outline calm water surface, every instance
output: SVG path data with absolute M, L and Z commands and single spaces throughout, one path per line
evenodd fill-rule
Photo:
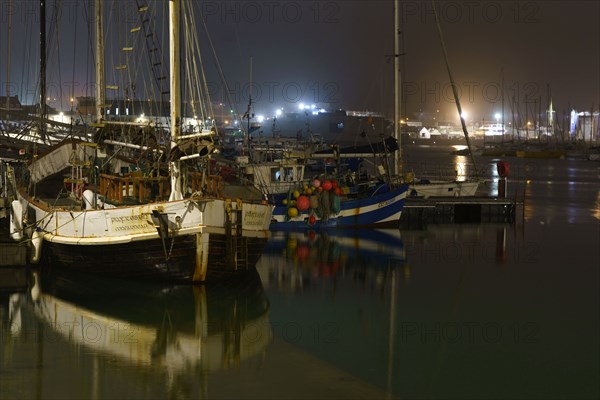
M 32 274 L 30 291 L 0 293 L 0 399 L 47 398 L 196 398 L 220 399 L 351 398 L 595 399 L 599 397 L 600 233 L 600 164 L 581 160 L 527 160 L 510 158 L 509 195 L 525 199 L 523 213 L 516 224 L 432 225 L 420 230 L 356 231 L 302 234 L 274 233 L 254 273 L 239 281 L 198 287 L 124 283 L 83 276 L 61 275 L 59 271 Z M 447 148 L 407 148 L 415 172 L 470 173 L 468 159 L 449 155 Z M 490 180 L 481 190 L 493 194 L 497 189 L 494 159 L 480 158 L 477 166 Z

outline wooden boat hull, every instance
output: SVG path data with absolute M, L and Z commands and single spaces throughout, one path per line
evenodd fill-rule
M 23 211 L 22 226 L 35 226 L 35 231 L 24 229 L 27 237 L 42 237 L 37 247 L 46 261 L 72 269 L 122 278 L 149 279 L 183 282 L 202 282 L 208 279 L 215 279 L 252 267 L 260 256 L 260 252 L 269 235 L 268 229 L 272 206 L 265 203 L 253 203 L 233 202 L 221 199 L 190 199 L 152 203 L 134 206 L 84 210 L 70 210 L 49 206 L 22 194 L 18 202 Z
M 270 228 L 274 230 L 297 229 L 306 229 L 365 227 L 398 227 L 399 220 L 407 193 L 408 185 L 402 185 L 384 193 L 375 194 L 369 197 L 354 199 L 341 199 L 339 212 L 331 215 L 327 218 L 323 218 L 316 212 L 310 209 L 291 219 L 288 215 L 288 208 L 284 206 L 276 206 L 273 212 L 273 218 Z M 314 216 L 314 223 L 310 224 L 311 216 Z
M 268 239 L 259 237 L 236 237 L 219 234 L 203 233 L 200 240 L 195 234 L 172 238 L 165 241 L 166 248 L 160 238 L 136 242 L 108 245 L 89 245 L 85 246 L 48 242 L 44 244 L 44 262 L 53 267 L 60 267 L 75 271 L 107 277 L 129 279 L 187 283 L 208 280 L 224 279 L 251 270 L 256 264 Z M 205 279 L 197 279 L 199 266 L 197 262 L 197 254 L 206 252 L 205 262 L 206 274 Z

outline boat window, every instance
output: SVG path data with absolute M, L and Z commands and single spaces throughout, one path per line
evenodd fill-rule
M 284 172 L 285 180 L 288 181 L 293 181 L 294 179 L 293 167 L 286 167 L 284 168 Z
M 275 182 L 279 182 L 281 179 L 281 174 L 279 168 L 271 168 L 271 181 Z

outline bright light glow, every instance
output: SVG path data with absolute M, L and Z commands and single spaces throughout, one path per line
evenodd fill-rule
M 498 120 L 501 118 L 501 114 L 499 113 L 495 113 L 495 119 Z
M 145 116 L 145 115 L 143 112 L 140 116 L 140 118 L 144 118 Z
M 63 114 L 65 113 L 61 112 L 58 114 L 62 117 L 65 115 Z
M 277 115 L 275 116 L 280 116 L 282 115 L 282 111 L 281 109 L 277 109 L 275 113 Z
M 302 110 L 306 109 L 305 108 L 305 104 L 301 102 L 299 105 L 299 109 Z
M 313 111 L 316 107 L 316 105 L 314 104 L 313 105 L 312 103 L 311 108 Z
M 258 115 L 257 118 L 258 122 L 261 123 L 264 121 L 264 116 L 260 115 Z
M 468 116 L 467 112 L 463 111 L 462 110 L 461 117 L 462 119 L 466 119 Z

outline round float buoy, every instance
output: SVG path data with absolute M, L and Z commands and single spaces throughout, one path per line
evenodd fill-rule
M 314 179 L 312 183 L 312 187 L 313 185 L 315 188 L 319 188 L 321 184 L 320 180 L 318 179 Z
M 313 226 L 316 222 L 316 218 L 315 215 L 310 215 L 308 220 L 309 224 L 309 225 Z
M 325 180 L 322 185 L 323 189 L 324 190 L 328 191 L 331 190 L 332 186 L 332 185 L 331 181 L 327 180 Z
M 289 217 L 292 218 L 296 217 L 298 214 L 298 209 L 294 207 L 290 207 L 287 212 Z
M 304 211 L 308 209 L 310 205 L 310 202 L 307 196 L 301 195 L 296 201 L 296 207 L 297 207 L 299 211 Z

